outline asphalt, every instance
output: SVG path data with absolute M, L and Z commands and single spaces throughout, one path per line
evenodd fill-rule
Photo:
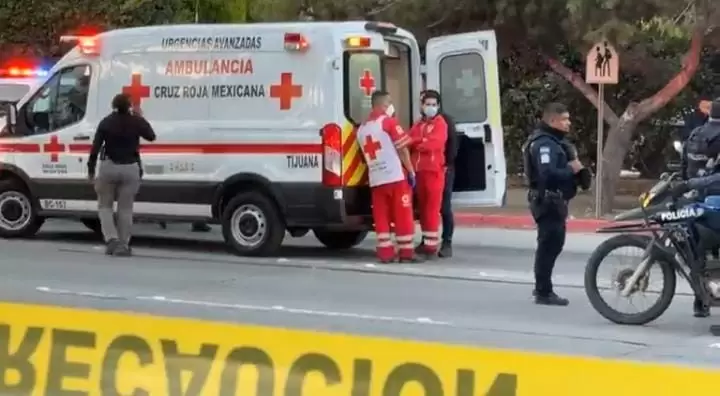
M 152 225 L 139 225 L 134 258 L 105 257 L 96 238 L 74 223 L 50 222 L 34 240 L 0 241 L 3 257 L 0 261 L 0 300 L 126 311 L 295 328 L 385 336 L 482 346 L 649 361 L 661 361 L 720 367 L 720 340 L 709 335 L 708 329 L 717 319 L 693 319 L 690 298 L 681 291 L 668 311 L 656 322 L 639 328 L 611 324 L 592 310 L 582 289 L 583 268 L 589 253 L 606 236 L 578 235 L 571 237 L 557 267 L 557 292 L 572 300 L 569 307 L 543 307 L 531 303 L 533 231 L 462 229 L 456 233 L 454 259 L 409 266 L 381 266 L 373 264 L 370 240 L 351 252 L 329 252 L 317 244 L 311 236 L 285 239 L 288 246 L 275 258 L 245 258 L 228 255 L 217 229 L 207 234 L 190 234 L 188 225 L 171 225 L 167 231 Z

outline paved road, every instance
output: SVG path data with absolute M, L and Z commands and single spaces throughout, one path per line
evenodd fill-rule
M 610 324 L 593 311 L 577 282 L 590 249 L 600 241 L 597 236 L 577 236 L 558 266 L 559 274 L 569 287 L 560 287 L 558 291 L 572 300 L 569 308 L 541 307 L 531 304 L 529 263 L 532 259 L 532 233 L 527 231 L 467 230 L 458 232 L 455 260 L 416 266 L 373 266 L 370 246 L 341 257 L 316 246 L 310 237 L 287 241 L 293 245 L 283 249 L 281 258 L 255 259 L 227 256 L 216 232 L 199 236 L 187 233 L 187 226 L 177 225 L 164 232 L 152 226 L 139 226 L 141 233 L 152 236 L 137 239 L 136 256 L 128 259 L 105 257 L 101 246 L 79 226 L 51 222 L 35 241 L 0 241 L 4 258 L 0 261 L 0 299 L 5 300 L 124 310 L 278 326 L 380 335 L 496 347 L 720 366 L 720 350 L 713 345 L 719 341 L 706 334 L 712 319 L 694 319 L 691 315 L 691 298 L 680 295 L 663 318 L 646 327 L 623 327 Z M 193 236 L 205 241 L 189 242 Z

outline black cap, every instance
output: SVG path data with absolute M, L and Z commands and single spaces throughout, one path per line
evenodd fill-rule
M 720 98 L 714 100 L 711 105 L 711 108 L 709 116 L 714 119 L 720 119 Z

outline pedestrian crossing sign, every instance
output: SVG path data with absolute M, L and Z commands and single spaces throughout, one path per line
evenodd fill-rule
M 589 84 L 617 84 L 619 79 L 619 58 L 616 50 L 606 39 L 593 45 L 586 58 L 586 82 Z

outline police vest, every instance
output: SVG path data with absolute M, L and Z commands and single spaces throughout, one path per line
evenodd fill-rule
M 685 153 L 687 165 L 687 171 L 688 177 L 701 177 L 712 172 L 712 169 L 708 169 L 708 165 L 713 166 L 713 164 L 709 164 L 709 160 L 714 160 L 719 153 L 710 153 L 709 150 L 711 141 L 720 133 L 720 129 L 706 124 L 706 125 L 696 128 L 691 134 L 686 143 L 686 151 Z
M 366 163 L 368 167 L 369 183 L 371 187 L 398 182 L 406 178 L 400 159 L 394 144 L 389 134 L 384 130 L 382 126 L 385 116 L 378 118 L 378 119 L 367 121 L 358 128 L 356 135 L 357 142 L 363 154 Z

